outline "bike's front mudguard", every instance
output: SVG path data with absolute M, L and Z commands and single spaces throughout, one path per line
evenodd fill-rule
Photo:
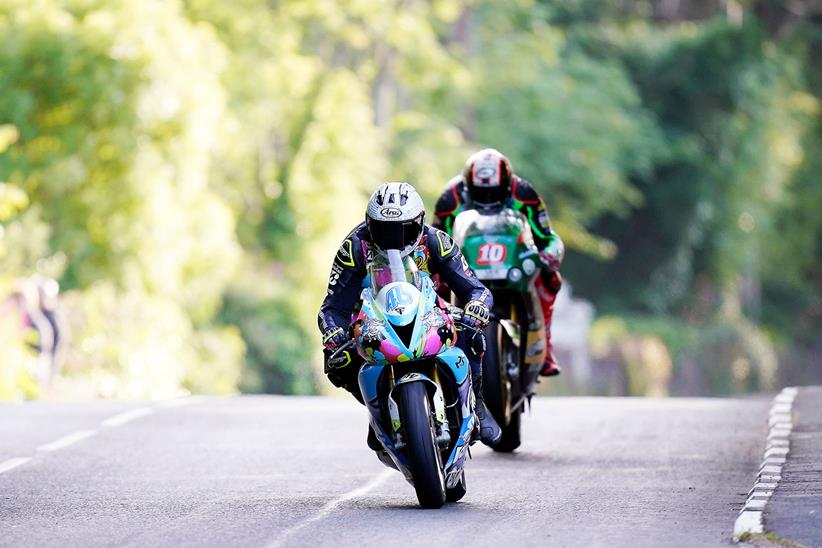
M 377 437 L 398 470 L 402 472 L 408 481 L 413 483 L 408 458 L 395 446 L 394 425 L 385 423 L 382 414 L 382 399 L 393 399 L 393 393 L 397 386 L 409 382 L 423 382 L 431 384 L 435 390 L 440 390 L 436 382 L 427 376 L 419 373 L 402 374 L 395 381 L 388 394 L 379 394 L 380 378 L 388 366 L 376 364 L 366 364 L 360 370 L 358 379 L 362 396 L 370 415 L 370 423 Z M 460 480 L 460 475 L 475 426 L 474 406 L 469 361 L 460 348 L 452 347 L 438 355 L 436 359 L 451 372 L 456 382 L 462 419 L 459 435 L 444 466 L 447 487 L 453 487 Z M 395 366 L 395 375 L 401 373 L 403 366 Z

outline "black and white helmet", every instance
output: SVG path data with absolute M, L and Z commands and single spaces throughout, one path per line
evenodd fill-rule
M 383 184 L 374 192 L 369 200 L 366 213 L 366 222 L 372 242 L 382 253 L 391 248 L 400 250 L 401 255 L 405 256 L 412 252 L 422 238 L 425 214 L 423 200 L 413 186 L 404 182 L 389 182 Z

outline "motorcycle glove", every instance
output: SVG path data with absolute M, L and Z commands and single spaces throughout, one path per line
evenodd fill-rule
M 539 257 L 543 265 L 551 271 L 558 271 L 564 257 L 565 251 L 563 242 L 558 237 L 554 237 L 547 247 L 539 253 Z
M 339 327 L 332 328 L 324 333 L 322 341 L 323 345 L 326 350 L 334 351 L 341 346 L 346 343 L 348 339 L 343 329 Z
M 471 352 L 476 359 L 481 359 L 486 351 L 486 339 L 482 330 L 469 326 L 463 324 L 463 322 L 458 322 L 457 329 L 460 337 L 464 337 L 467 342 L 466 350 Z
M 341 352 L 332 358 L 330 354 L 327 357 L 325 361 L 325 370 L 326 374 L 333 370 L 337 370 L 345 368 L 353 362 L 352 350 L 347 350 L 342 352 Z
M 475 329 L 482 329 L 487 326 L 490 320 L 490 312 L 488 307 L 484 302 L 473 300 L 465 304 L 463 316 L 460 320 L 466 325 Z

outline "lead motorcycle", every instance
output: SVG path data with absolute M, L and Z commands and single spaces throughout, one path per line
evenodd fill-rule
M 359 372 L 359 384 L 363 400 L 370 414 L 370 424 L 384 449 L 376 454 L 384 464 L 401 472 L 414 487 L 420 505 L 425 508 L 439 508 L 447 501 L 459 501 L 466 493 L 464 465 L 469 445 L 476 439 L 476 421 L 469 363 L 463 351 L 455 346 L 456 332 L 454 323 L 460 311 L 447 305 L 436 293 L 430 275 L 419 271 L 411 257 L 402 259 L 398 251 L 389 250 L 387 259 L 377 258 L 369 265 L 366 285 L 361 294 L 361 308 L 353 326 L 354 339 L 340 348 L 335 355 L 354 345 L 366 363 Z
M 521 416 L 525 406 L 533 394 L 546 353 L 546 344 L 543 315 L 535 286 L 540 264 L 539 256 L 529 224 L 522 214 L 509 208 L 488 211 L 466 210 L 458 215 L 454 223 L 454 238 L 475 274 L 493 294 L 494 302 L 490 323 L 485 330 L 487 349 L 483 362 L 483 394 L 486 405 L 502 429 L 502 440 L 492 448 L 500 452 L 513 452 L 521 443 Z

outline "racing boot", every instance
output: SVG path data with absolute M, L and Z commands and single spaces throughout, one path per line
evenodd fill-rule
M 555 300 L 562 284 L 562 279 L 560 274 L 555 271 L 544 272 L 537 280 L 536 286 L 543 314 L 544 322 L 546 352 L 545 359 L 539 375 L 549 377 L 560 375 L 561 369 L 558 365 L 552 351 L 551 332 L 551 326 Z
M 383 451 L 384 449 L 382 445 L 379 441 L 377 437 L 375 432 L 369 423 L 368 429 L 367 440 L 367 444 L 370 449 L 374 451 Z
M 475 412 L 479 421 L 480 438 L 483 443 L 488 446 L 496 445 L 500 440 L 502 436 L 502 431 L 493 416 L 488 410 L 484 402 L 483 395 L 482 372 L 481 361 L 475 360 L 476 365 L 472 364 L 472 385 L 475 397 Z
M 481 396 L 481 389 L 475 400 L 475 412 L 480 424 L 480 438 L 483 443 L 488 446 L 493 446 L 499 443 L 502 436 L 502 432 L 498 424 L 492 415 L 487 409 Z

